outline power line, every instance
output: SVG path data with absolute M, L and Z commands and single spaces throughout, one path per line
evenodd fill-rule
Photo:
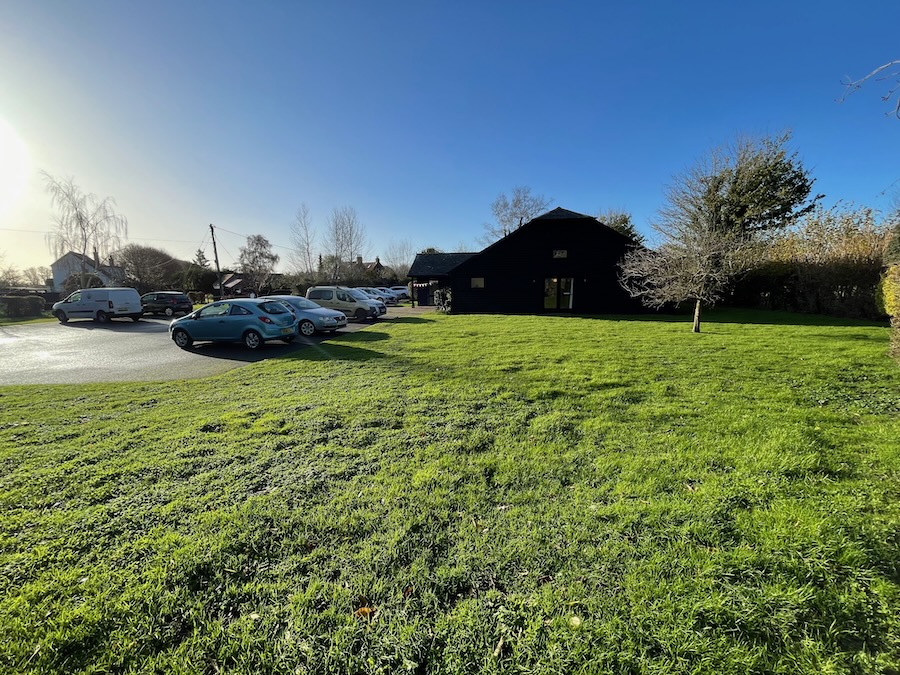
M 171 243 L 193 243 L 197 240 L 177 240 L 142 237 L 124 237 L 128 240 L 147 241 Z M 55 233 L 55 231 L 22 229 L 14 228 L 4 228 L 0 227 L 0 231 L 27 233 L 42 234 L 46 235 Z

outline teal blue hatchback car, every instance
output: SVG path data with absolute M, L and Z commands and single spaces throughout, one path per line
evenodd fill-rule
M 297 317 L 281 302 L 262 299 L 233 299 L 211 303 L 183 317 L 173 320 L 169 327 L 170 336 L 178 347 L 186 350 L 196 341 L 229 342 L 241 342 L 249 349 L 258 349 L 268 340 L 280 340 L 286 343 L 292 342 L 297 335 Z

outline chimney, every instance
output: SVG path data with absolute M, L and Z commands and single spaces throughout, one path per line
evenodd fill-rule
M 356 264 L 361 266 L 363 265 L 363 261 L 362 256 L 357 256 L 356 262 L 358 263 Z
M 96 249 L 96 245 L 93 249 L 93 261 L 92 261 L 94 265 L 99 266 L 101 261 L 100 261 L 97 248 Z

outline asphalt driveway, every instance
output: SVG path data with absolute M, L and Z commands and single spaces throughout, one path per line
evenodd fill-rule
M 169 319 L 147 318 L 135 323 L 130 320 L 115 320 L 103 325 L 89 321 L 72 321 L 63 325 L 55 322 L 0 326 L 0 385 L 29 384 L 67 384 L 124 381 L 149 381 L 198 378 L 218 374 L 249 363 L 285 354 L 328 339 L 327 335 L 308 338 L 299 337 L 290 345 L 277 341 L 268 343 L 259 350 L 251 351 L 238 344 L 196 344 L 188 351 L 176 347 L 168 335 Z M 352 322 L 341 333 L 365 329 L 373 324 Z

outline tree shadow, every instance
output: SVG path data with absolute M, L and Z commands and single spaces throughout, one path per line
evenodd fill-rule
M 380 321 L 387 321 L 391 323 L 404 324 L 420 324 L 433 322 L 433 320 L 414 316 L 400 316 L 396 317 L 381 318 Z
M 735 324 L 770 325 L 847 327 L 888 327 L 888 322 L 854 318 L 834 317 L 823 315 L 797 313 L 775 310 L 714 308 L 704 310 L 701 317 L 701 331 L 703 325 L 711 323 Z M 586 315 L 558 315 L 575 318 L 635 322 L 668 323 L 684 323 L 691 324 L 693 320 L 693 312 L 667 312 L 632 314 Z

